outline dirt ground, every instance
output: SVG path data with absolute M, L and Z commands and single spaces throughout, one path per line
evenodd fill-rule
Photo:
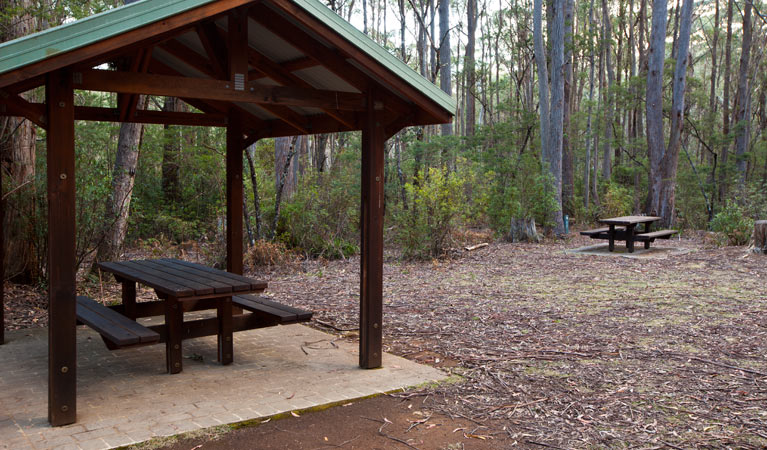
M 748 253 L 744 247 L 709 248 L 701 237 L 660 241 L 657 246 L 684 249 L 655 259 L 571 254 L 564 251 L 597 242 L 575 236 L 567 240 L 540 244 L 496 243 L 449 260 L 410 263 L 387 258 L 384 271 L 384 350 L 460 375 L 460 381 L 408 392 L 396 397 L 382 397 L 233 430 L 213 430 L 181 443 L 155 442 L 155 448 L 166 444 L 178 449 L 247 448 L 407 448 L 430 449 L 490 448 L 759 448 L 767 447 L 767 256 Z M 311 325 L 354 341 L 358 318 L 359 258 L 343 261 L 310 261 L 254 275 L 269 280 L 268 294 L 280 301 L 312 310 L 316 315 Z M 42 295 L 12 286 L 7 314 L 13 326 L 41 326 L 45 321 Z M 91 295 L 114 296 L 118 292 L 95 284 Z

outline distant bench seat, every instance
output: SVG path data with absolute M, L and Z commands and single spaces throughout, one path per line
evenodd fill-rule
M 676 230 L 660 230 L 647 233 L 640 233 L 635 235 L 635 240 L 637 241 L 652 242 L 656 239 L 669 239 L 673 235 L 679 232 Z
M 275 302 L 265 297 L 256 295 L 241 295 L 232 297 L 233 305 L 238 306 L 253 313 L 258 319 L 270 324 L 279 324 L 284 325 L 301 322 L 306 322 L 312 319 L 312 312 L 303 310 Z
M 159 343 L 161 335 L 150 329 L 86 296 L 76 296 L 76 315 L 78 322 L 86 325 L 100 333 L 108 348 L 114 349 Z
M 580 234 L 594 238 L 597 238 L 600 234 L 609 232 L 609 227 L 600 228 L 589 230 L 585 230 L 580 232 Z M 621 231 L 625 231 L 625 227 L 621 226 L 616 226 L 615 229 L 616 232 Z

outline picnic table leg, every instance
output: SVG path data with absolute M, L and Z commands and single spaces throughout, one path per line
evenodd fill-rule
M 222 365 L 227 365 L 233 363 L 233 342 L 232 309 L 232 301 L 231 297 L 227 297 L 222 301 L 218 302 L 217 310 L 218 324 L 218 359 Z
M 135 321 L 137 317 L 136 300 L 136 283 L 133 281 L 117 278 L 122 285 L 122 303 L 124 306 L 124 315 L 134 320 Z
M 614 251 L 615 231 L 615 225 L 610 224 L 609 227 L 608 233 L 609 243 L 609 251 L 612 252 Z
M 167 371 L 171 374 L 182 372 L 182 350 L 181 345 L 182 341 L 183 313 L 181 306 L 176 298 L 172 297 L 168 297 L 165 301 L 165 327 Z
M 629 224 L 626 228 L 626 246 L 629 253 L 633 253 L 634 251 L 634 233 L 635 225 L 631 224 Z
M 645 225 L 645 233 L 649 233 L 651 228 L 651 222 L 646 222 Z M 649 249 L 650 247 L 650 241 L 649 239 L 644 242 L 644 247 L 645 249 Z

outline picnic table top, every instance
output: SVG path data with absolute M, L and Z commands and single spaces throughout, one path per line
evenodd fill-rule
M 653 216 L 622 216 L 611 218 L 601 219 L 597 220 L 601 223 L 609 225 L 632 225 L 642 223 L 653 222 L 661 219 L 661 217 Z
M 162 259 L 109 262 L 102 262 L 97 265 L 101 270 L 112 273 L 123 279 L 140 283 L 150 287 L 163 294 L 177 298 L 208 296 L 215 294 L 226 296 L 233 294 L 263 291 L 267 286 L 266 282 L 254 280 L 243 276 L 201 265 L 196 263 L 167 258 Z

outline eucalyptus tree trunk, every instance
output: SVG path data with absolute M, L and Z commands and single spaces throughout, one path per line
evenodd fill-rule
M 466 132 L 466 136 L 473 136 L 475 132 L 476 116 L 475 108 L 476 106 L 476 100 L 475 96 L 476 88 L 475 57 L 475 48 L 477 17 L 477 0 L 467 0 L 467 34 L 466 55 L 464 64 L 466 79 L 466 105 L 465 110 Z
M 550 118 L 551 122 L 549 142 L 550 150 L 546 153 L 548 157 L 547 163 L 552 177 L 557 209 L 553 213 L 555 226 L 554 231 L 557 236 L 564 236 L 564 224 L 562 214 L 562 172 L 563 140 L 563 117 L 566 106 L 564 102 L 564 87 L 565 83 L 564 68 L 564 34 L 565 22 L 564 18 L 565 0 L 552 0 L 553 16 L 551 35 L 551 101 Z
M 592 108 L 594 95 L 594 77 L 595 67 L 594 54 L 593 35 L 594 21 L 593 14 L 594 0 L 591 0 L 589 10 L 589 26 L 588 30 L 589 54 L 589 99 L 587 107 L 586 151 L 584 170 L 584 207 L 588 209 L 589 205 L 590 187 L 590 181 L 591 175 L 590 171 L 591 163 Z
M 35 125 L 23 117 L 0 117 L 0 158 L 4 175 L 5 192 L 9 195 L 5 200 L 5 214 L 2 220 L 2 237 L 5 243 L 5 251 L 3 257 L 4 274 L 0 274 L 21 282 L 32 282 L 40 275 L 39 271 L 42 261 L 38 261 L 34 246 L 36 208 L 35 204 L 36 130 Z M 36 2 L 29 0 L 0 0 L 0 11 L 14 11 L 11 17 L 0 13 L 0 42 L 12 40 L 29 34 L 37 30 L 37 22 L 30 13 Z M 26 95 L 21 95 L 27 100 L 35 100 Z M 5 278 L 0 275 L 0 283 Z
M 107 200 L 105 213 L 106 217 L 105 231 L 104 236 L 98 247 L 97 261 L 106 261 L 118 259 L 121 254 L 123 244 L 126 236 L 128 220 L 137 167 L 140 145 L 143 132 L 143 125 L 135 123 L 122 123 L 120 127 L 115 164 L 112 176 L 112 194 Z M 138 96 L 137 109 L 144 109 L 145 103 L 145 96 Z
M 164 199 L 167 204 L 175 203 L 180 201 L 179 171 L 180 169 L 179 162 L 182 136 L 179 131 L 179 127 L 171 125 L 163 125 L 163 132 L 162 174 L 162 187 Z M 175 97 L 165 97 L 163 111 L 170 112 L 183 112 L 185 109 L 182 101 Z
M 274 240 L 276 233 L 281 209 L 281 205 L 283 200 L 287 182 L 291 172 L 290 170 L 292 162 L 298 150 L 297 139 L 300 137 L 294 136 L 293 137 L 279 138 L 275 141 L 275 151 L 280 153 L 282 157 L 277 159 L 275 169 L 277 174 L 276 181 L 275 204 L 275 212 L 272 221 L 270 239 Z M 277 150 L 279 144 L 281 149 Z M 282 140 L 280 143 L 276 141 Z
M 252 144 L 244 151 L 247 159 L 250 173 L 253 196 L 254 210 L 256 226 L 255 229 L 255 240 L 259 240 L 263 237 L 262 226 L 262 218 L 260 206 L 260 198 L 258 188 L 257 174 L 256 174 L 253 156 L 255 152 L 255 144 Z M 248 211 L 246 207 L 244 211 Z
M 541 151 L 545 158 L 549 148 L 548 141 L 550 134 L 549 130 L 550 122 L 549 99 L 548 74 L 545 49 L 543 41 L 542 22 L 542 0 L 534 0 L 533 27 L 534 52 L 538 75 L 539 97 L 540 124 L 541 132 Z
M 681 133 L 684 122 L 684 99 L 686 83 L 686 77 L 689 55 L 689 47 L 692 17 L 692 12 L 694 5 L 694 0 L 684 0 L 681 11 L 677 43 L 677 54 L 673 85 L 671 116 L 671 129 L 668 147 L 661 161 L 661 174 L 659 199 L 658 210 L 664 225 L 669 227 L 674 221 L 675 192 L 679 153 L 681 144 Z M 657 180 L 651 180 L 654 185 Z
M 651 32 L 648 62 L 648 69 L 646 85 L 646 113 L 648 154 L 650 163 L 649 192 L 647 208 L 648 213 L 656 215 L 660 213 L 660 193 L 662 189 L 662 171 L 661 164 L 665 150 L 663 131 L 663 100 L 662 96 L 667 16 L 667 0 L 653 0 Z
M 574 0 L 565 0 L 564 20 L 565 24 L 564 47 L 565 54 L 564 59 L 564 104 L 563 125 L 562 168 L 562 204 L 564 212 L 568 214 L 572 214 L 574 189 L 574 179 L 573 158 L 571 134 L 571 114 L 573 107 L 573 94 L 574 90 L 573 83 L 573 20 Z
M 451 80 L 452 78 L 451 65 L 450 28 L 449 20 L 450 6 L 450 0 L 440 0 L 439 5 L 439 28 L 440 32 L 439 49 L 439 58 L 440 88 L 449 95 L 452 95 L 452 87 Z M 443 136 L 453 135 L 453 122 L 441 124 L 441 132 Z
M 612 161 L 613 126 L 614 118 L 614 90 L 613 86 L 615 78 L 615 70 L 613 66 L 612 55 L 612 27 L 611 20 L 607 4 L 607 0 L 602 0 L 603 18 L 603 33 L 604 55 L 607 74 L 607 85 L 605 109 L 605 120 L 602 167 L 602 178 L 608 181 L 611 177 Z
M 720 10 L 719 9 L 719 0 L 714 0 L 715 4 L 715 10 L 712 47 L 711 52 L 711 71 L 710 82 L 709 105 L 709 109 L 712 119 L 716 111 L 717 104 L 716 97 L 717 75 L 718 62 L 717 57 L 717 52 L 719 33 Z
M 727 30 L 725 46 L 725 58 L 723 86 L 723 108 L 722 133 L 725 140 L 721 149 L 719 180 L 719 196 L 720 204 L 724 202 L 728 186 L 727 179 L 727 167 L 729 148 L 729 141 L 727 140 L 730 130 L 730 105 L 731 69 L 732 35 L 733 0 L 728 0 L 727 13 Z
M 736 102 L 737 124 L 737 135 L 735 144 L 736 152 L 736 166 L 738 173 L 738 182 L 741 189 L 745 187 L 747 163 L 746 154 L 749 138 L 748 115 L 749 97 L 750 97 L 748 76 L 752 38 L 752 30 L 751 21 L 752 5 L 750 1 L 746 1 L 744 6 L 742 47 L 740 61 L 738 88 Z

